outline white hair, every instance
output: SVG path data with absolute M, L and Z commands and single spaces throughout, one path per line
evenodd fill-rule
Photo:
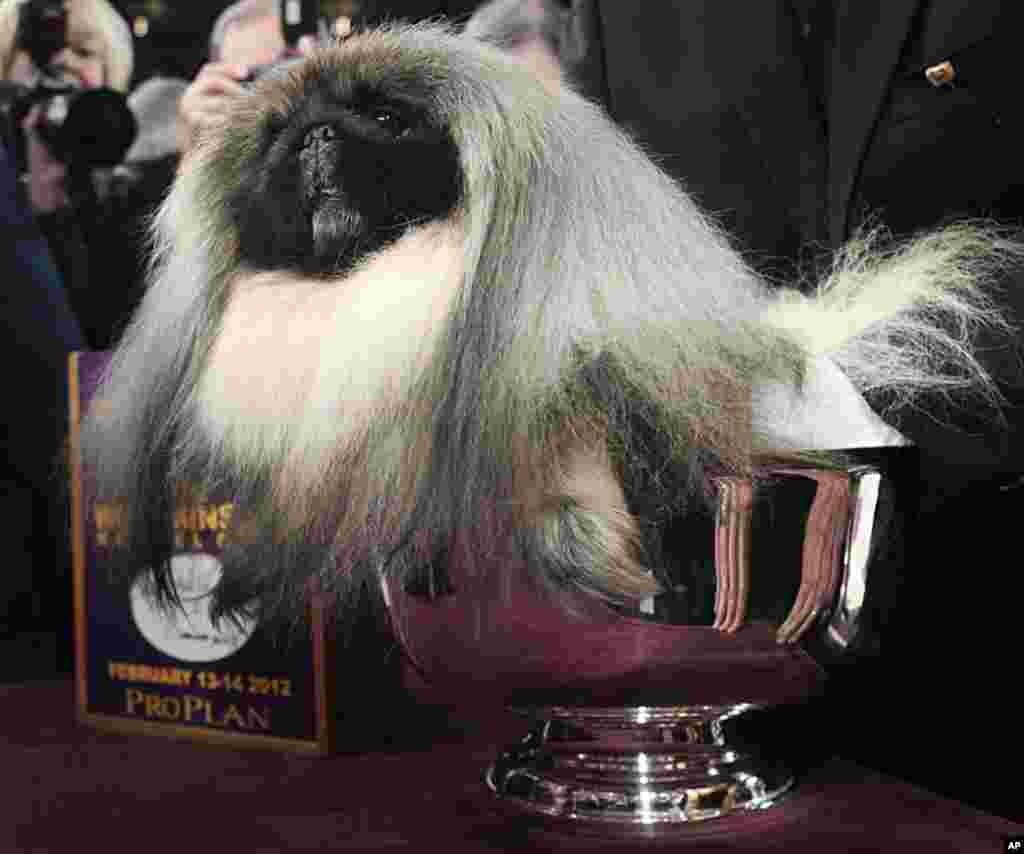
M 276 16 L 278 12 L 277 0 L 241 0 L 226 8 L 214 22 L 209 39 L 209 57 L 211 61 L 219 61 L 222 56 L 223 45 L 229 30 L 241 23 L 270 16 Z

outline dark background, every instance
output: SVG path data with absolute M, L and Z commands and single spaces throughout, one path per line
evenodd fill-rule
M 205 61 L 209 35 L 216 18 L 234 0 L 109 0 L 125 18 L 135 33 L 135 67 L 132 88 L 153 75 L 176 76 L 191 80 Z M 360 0 L 353 5 L 358 14 L 376 22 L 387 17 L 418 19 L 443 15 L 458 24 L 465 21 L 483 0 Z M 137 19 L 144 19 L 147 26 L 143 36 L 135 25 Z
M 231 4 L 232 0 L 210 0 L 182 2 L 178 0 L 112 0 L 112 4 L 119 10 L 136 33 L 135 44 L 135 66 L 132 87 L 155 74 L 192 78 L 205 60 L 208 37 L 213 24 L 220 12 Z M 142 37 L 132 23 L 142 17 L 148 22 L 148 31 Z

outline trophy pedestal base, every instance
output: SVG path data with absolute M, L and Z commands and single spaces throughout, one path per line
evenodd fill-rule
M 504 751 L 486 773 L 486 783 L 507 808 L 580 830 L 610 835 L 627 834 L 659 835 L 683 831 L 687 825 L 728 816 L 738 817 L 773 807 L 793 787 L 794 774 L 776 761 L 763 760 L 728 742 L 726 723 L 754 707 L 743 704 L 727 706 L 664 706 L 604 708 L 571 707 L 545 707 L 514 710 L 534 720 L 533 729 L 521 743 Z

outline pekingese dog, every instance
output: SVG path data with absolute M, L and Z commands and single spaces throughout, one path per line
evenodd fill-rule
M 104 499 L 124 501 L 131 519 L 127 566 L 157 568 L 162 591 L 172 599 L 173 507 L 180 484 L 228 495 L 238 506 L 215 611 L 257 609 L 263 618 L 300 602 L 312 586 L 345 594 L 358 579 L 390 571 L 437 594 L 449 555 L 495 567 L 494 549 L 515 549 L 544 590 L 597 597 L 627 608 L 662 589 L 654 554 L 665 523 L 706 503 L 718 475 L 747 475 L 760 458 L 800 458 L 806 451 L 905 441 L 868 403 L 878 393 L 893 407 L 926 390 L 950 390 L 997 407 L 996 393 L 968 345 L 975 325 L 1002 323 L 984 293 L 985 276 L 1018 250 L 983 231 L 955 227 L 886 253 L 862 241 L 838 258 L 833 275 L 812 295 L 767 287 L 686 195 L 596 106 L 564 87 L 545 85 L 498 49 L 435 24 L 394 26 L 359 34 L 254 83 L 187 157 L 156 219 L 150 288 L 108 369 L 100 394 L 108 403 L 84 420 L 83 447 Z

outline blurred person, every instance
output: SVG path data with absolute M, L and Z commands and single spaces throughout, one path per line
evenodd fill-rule
M 65 80 L 80 89 L 110 88 L 126 94 L 131 79 L 134 57 L 133 39 L 127 23 L 107 0 L 66 0 L 64 7 L 67 12 L 67 45 L 52 57 L 52 69 Z M 30 199 L 36 214 L 50 213 L 69 203 L 64 182 L 67 174 L 66 165 L 54 158 L 32 129 L 39 116 L 34 110 L 27 119 Z M 36 67 L 29 53 L 17 45 L 19 10 L 27 0 L 0 0 L 0 72 L 3 80 L 30 85 L 37 81 L 42 71 Z
M 239 95 L 244 91 L 243 84 L 254 71 L 284 59 L 289 53 L 280 19 L 280 3 L 276 0 L 241 0 L 224 10 L 214 23 L 209 40 L 209 61 L 200 70 L 181 98 L 178 115 L 178 149 L 183 152 L 194 144 L 203 127 L 216 120 L 222 111 L 221 98 Z M 333 37 L 340 38 L 349 32 L 352 19 L 347 15 L 337 15 L 333 27 Z M 293 50 L 300 55 L 310 52 L 315 45 L 315 40 L 303 36 Z
M 114 7 L 105 0 L 65 0 L 64 6 L 68 13 L 68 31 L 67 46 L 55 56 L 55 63 L 83 84 L 95 87 L 105 85 L 120 91 L 126 91 L 131 78 L 134 58 L 132 36 L 127 24 Z M 28 0 L 0 0 L 0 73 L 6 81 L 34 76 L 37 72 L 28 53 L 16 46 L 19 9 Z
M 148 228 L 150 219 L 170 188 L 177 170 L 180 157 L 177 146 L 177 111 L 181 96 L 190 83 L 183 78 L 156 76 L 144 81 L 128 95 L 128 104 L 137 121 L 138 135 L 121 163 L 110 171 L 103 189 L 103 201 L 93 232 L 100 239 L 111 244 L 103 257 L 103 280 L 118 287 L 119 300 L 108 304 L 108 313 L 104 320 L 105 338 L 95 342 L 105 347 L 112 345 L 126 327 L 144 292 L 149 249 Z
M 121 251 L 117 236 L 105 233 L 110 221 L 99 208 L 93 171 L 76 162 L 74 152 L 62 159 L 45 143 L 36 129 L 42 117 L 38 104 L 30 110 L 19 128 L 24 134 L 24 179 L 28 202 L 47 241 L 90 349 L 102 349 L 110 345 L 113 333 L 111 318 L 119 314 L 123 295 L 118 282 L 111 280 L 104 267 L 110 252 Z M 66 45 L 53 55 L 47 68 L 38 68 L 29 52 L 18 44 L 18 24 L 22 9 L 29 0 L 0 0 L 0 64 L 5 80 L 31 88 L 42 79 L 68 84 L 78 91 L 99 90 L 101 86 L 123 95 L 128 91 L 134 60 L 132 35 L 126 22 L 107 0 L 65 0 L 63 7 L 67 15 Z M 110 134 L 128 131 L 121 126 L 104 129 Z M 130 121 L 127 105 L 121 106 Z
M 533 70 L 546 85 L 557 86 L 562 84 L 564 75 L 572 69 L 572 57 L 578 53 L 573 38 L 576 34 L 571 26 L 573 19 L 567 6 L 558 0 L 497 0 L 481 7 L 467 22 L 465 29 L 467 35 L 484 39 L 516 56 Z
M 27 116 L 25 153 L 29 171 L 20 179 L 14 148 L 0 148 L 0 258 L 5 270 L 3 363 L 16 367 L 18 388 L 5 410 L 4 442 L 0 459 L 0 513 L 5 521 L 5 569 L 0 587 L 0 637 L 15 644 L 4 652 L 4 678 L 39 677 L 53 670 L 68 671 L 71 663 L 70 552 L 63 484 L 55 464 L 67 426 L 67 354 L 88 347 L 52 249 L 58 249 L 65 276 L 74 265 L 63 240 L 59 221 L 68 203 L 66 165 L 52 156 L 33 130 L 39 114 L 34 111 Z M 66 81 L 82 89 L 108 86 L 124 92 L 132 72 L 132 41 L 126 25 L 105 0 L 76 0 L 68 5 L 67 44 L 53 58 L 54 70 Z M 21 2 L 0 0 L 0 76 L 5 81 L 32 87 L 41 73 L 17 41 Z M 57 637 L 56 658 L 47 637 Z
M 225 9 L 214 23 L 209 39 L 209 62 L 203 65 L 183 94 L 178 106 L 177 143 L 179 151 L 185 152 L 196 140 L 203 127 L 217 119 L 221 112 L 221 98 L 240 95 L 244 91 L 242 83 L 249 76 L 251 68 L 271 64 L 283 53 L 285 46 L 283 33 L 280 26 L 277 0 L 241 0 Z

